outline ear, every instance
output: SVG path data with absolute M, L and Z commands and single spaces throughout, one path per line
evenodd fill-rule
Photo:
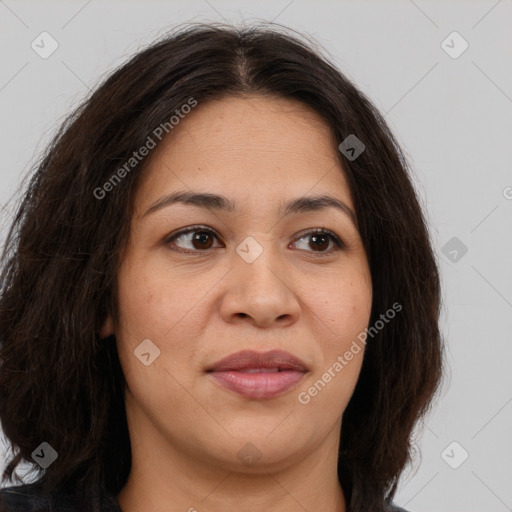
M 108 316 L 105 322 L 100 331 L 100 338 L 102 339 L 106 338 L 114 333 L 113 321 L 112 320 L 111 315 L 108 315 Z

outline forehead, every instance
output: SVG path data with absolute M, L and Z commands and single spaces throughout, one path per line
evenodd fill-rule
M 341 165 L 335 140 L 328 124 L 312 109 L 298 101 L 265 96 L 248 96 L 244 97 L 229 97 L 200 104 L 180 121 L 153 151 L 140 184 L 138 196 L 140 202 L 146 203 L 174 188 L 204 189 L 243 200 L 260 201 L 274 201 L 285 193 L 294 196 L 315 193 L 337 192 L 339 197 L 350 204 L 350 193 Z

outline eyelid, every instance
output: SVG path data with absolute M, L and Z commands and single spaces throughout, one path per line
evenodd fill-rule
M 193 225 L 184 228 L 165 237 L 164 239 L 164 243 L 168 243 L 180 236 L 186 234 L 190 232 L 199 231 L 203 231 L 208 232 L 213 234 L 220 239 L 220 236 L 214 229 L 204 225 Z M 193 252 L 199 252 L 198 250 Z
M 340 250 L 346 249 L 347 245 L 341 237 L 334 232 L 326 228 L 310 228 L 298 233 L 299 234 L 294 235 L 294 243 L 303 238 L 309 235 L 319 234 L 323 234 L 331 238 L 336 248 L 329 251 L 318 252 L 314 251 L 305 251 L 315 254 L 320 257 L 329 255 Z M 164 238 L 164 243 L 168 244 L 180 236 L 196 231 L 203 231 L 214 235 L 218 240 L 222 240 L 220 236 L 214 229 L 204 225 L 191 225 L 171 234 Z M 177 252 L 192 253 L 200 254 L 209 250 L 207 248 L 203 251 L 199 250 L 175 249 Z
M 299 240 L 309 235 L 318 234 L 324 234 L 331 237 L 334 243 L 338 248 L 343 249 L 347 248 L 346 244 L 342 238 L 334 232 L 326 228 L 310 228 L 296 235 L 296 239 Z M 330 252 L 325 252 L 322 254 L 330 254 Z

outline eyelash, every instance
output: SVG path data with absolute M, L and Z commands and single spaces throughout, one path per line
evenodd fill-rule
M 316 228 L 300 234 L 297 240 L 314 235 L 324 235 L 329 237 L 332 241 L 335 248 L 328 251 L 323 251 L 319 252 L 313 251 L 305 251 L 308 252 L 312 252 L 317 257 L 326 256 L 338 251 L 346 248 L 346 244 L 334 233 L 332 231 L 321 228 Z M 204 232 L 214 236 L 218 239 L 221 238 L 212 229 L 199 225 L 191 226 L 171 235 L 164 240 L 165 244 L 168 245 L 176 239 L 183 235 L 196 232 Z M 180 249 L 171 249 L 178 252 L 189 253 L 204 253 L 210 249 L 198 250 L 191 250 L 178 248 Z

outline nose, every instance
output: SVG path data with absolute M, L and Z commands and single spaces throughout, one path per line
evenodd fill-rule
M 285 270 L 286 263 L 281 261 L 268 246 L 261 253 L 254 261 L 249 262 L 235 252 L 233 259 L 233 267 L 226 277 L 226 288 L 221 305 L 221 314 L 224 320 L 231 323 L 239 321 L 248 322 L 257 327 L 261 328 L 275 326 L 282 327 L 290 325 L 296 322 L 300 314 L 300 304 L 295 292 L 290 273 Z

